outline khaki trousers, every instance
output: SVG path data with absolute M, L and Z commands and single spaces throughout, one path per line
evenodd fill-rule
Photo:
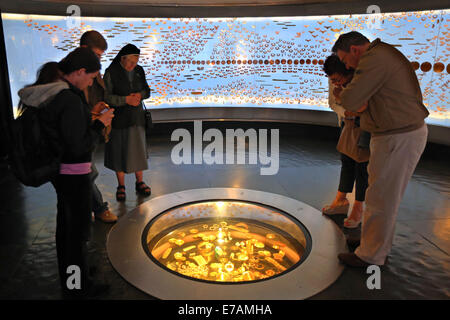
M 406 187 L 423 152 L 426 144 L 428 132 L 426 124 L 420 128 L 410 132 L 372 137 L 370 145 L 371 154 L 368 167 L 369 185 L 366 194 L 366 207 L 363 214 L 361 242 L 355 253 L 359 258 L 371 264 L 384 265 L 385 260 L 391 249 L 394 235 L 397 212 Z

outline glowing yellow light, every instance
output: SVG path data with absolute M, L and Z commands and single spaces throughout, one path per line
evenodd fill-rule
M 166 249 L 162 257 L 164 259 L 166 259 L 170 254 L 172 250 L 172 248 L 170 247 L 167 249 Z
M 227 218 L 213 219 L 207 224 L 199 222 L 174 230 L 170 230 L 161 242 L 162 246 L 153 249 L 151 253 L 170 269 L 186 276 L 213 281 L 231 282 L 248 281 L 263 279 L 282 272 L 299 259 L 292 247 L 284 245 L 286 239 L 268 229 L 259 227 L 248 222 L 232 220 L 226 220 Z M 189 215 L 195 217 L 200 217 L 209 213 L 215 214 L 218 207 L 225 208 L 229 214 L 241 215 L 248 206 L 238 202 L 232 206 L 226 200 L 218 205 L 214 202 L 210 202 L 199 205 L 194 205 L 186 209 L 176 209 L 181 216 Z M 276 236 L 277 241 L 283 249 L 282 251 L 274 249 L 270 239 L 272 234 Z M 181 241 L 185 242 L 179 247 Z M 230 239 L 232 235 L 235 240 Z M 260 248 L 255 248 L 257 244 Z
M 224 208 L 222 207 L 226 204 L 223 202 L 216 202 L 216 205 L 218 209 Z
M 224 267 L 227 272 L 232 272 L 234 269 L 234 264 L 232 262 L 228 262 Z
M 185 252 L 186 252 L 191 250 L 195 248 L 197 246 L 193 245 L 188 247 L 187 247 L 182 250 Z

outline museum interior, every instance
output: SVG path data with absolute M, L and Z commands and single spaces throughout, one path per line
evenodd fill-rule
M 57 300 L 69 298 L 61 277 L 64 254 L 76 249 L 75 236 L 67 236 L 77 218 L 67 216 L 89 206 L 88 241 L 84 241 L 82 254 L 93 282 L 105 284 L 87 299 L 114 300 L 382 300 L 450 299 L 450 5 L 447 1 L 263 0 L 130 0 L 17 0 L 0 2 L 0 123 L 0 300 Z M 37 108 L 21 107 L 33 98 L 22 90 L 49 87 L 56 83 L 67 86 L 54 95 L 78 93 L 79 106 L 95 115 L 90 128 L 83 117 L 61 118 L 71 129 L 58 126 L 64 159 L 75 153 L 75 130 L 85 130 L 91 146 L 86 159 L 75 163 L 59 160 L 56 178 L 32 186 L 17 175 L 13 151 L 26 134 L 17 134 L 17 122 L 31 109 L 44 112 L 61 100 L 48 98 Z M 105 41 L 94 59 L 102 65 L 91 82 L 102 86 L 101 112 L 89 111 L 92 87 L 72 79 L 92 74 L 83 66 L 66 73 L 68 56 L 80 49 L 82 36 L 93 30 Z M 350 45 L 349 50 L 332 48 L 344 34 L 357 31 L 371 43 Z M 36 81 L 48 62 L 58 62 L 60 80 L 52 83 Z M 329 56 L 352 77 L 344 84 L 335 82 Z M 118 127 L 125 111 L 142 116 L 133 126 Z M 427 112 L 413 129 L 408 126 L 416 109 Z M 353 163 L 350 189 L 343 187 L 348 160 Z M 357 133 L 354 143 L 358 160 L 343 145 Z M 59 182 L 73 177 L 91 179 L 82 185 Z M 365 102 L 364 109 L 346 107 L 346 102 L 358 100 Z M 104 123 L 94 148 L 94 124 Z M 379 279 L 369 279 L 371 267 L 379 271 Z M 29 154 L 25 162 L 37 163 L 38 154 Z M 371 138 L 366 146 L 360 145 L 364 132 Z M 64 114 L 71 104 L 61 104 L 58 112 Z M 427 128 L 428 132 L 420 141 L 414 137 Z

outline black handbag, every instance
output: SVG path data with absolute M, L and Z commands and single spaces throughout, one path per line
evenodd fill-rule
M 369 132 L 361 130 L 360 136 L 358 142 L 358 147 L 362 148 L 366 148 L 369 149 L 370 147 L 370 143 L 371 135 Z M 356 124 L 359 128 L 360 126 L 360 117 L 357 117 L 355 120 L 355 126 Z
M 145 114 L 145 122 L 146 134 L 149 135 L 153 127 L 153 123 L 150 109 L 147 108 L 144 102 L 143 103 Z

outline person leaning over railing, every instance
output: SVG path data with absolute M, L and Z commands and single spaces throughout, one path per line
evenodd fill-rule
M 366 267 L 371 264 L 384 265 L 392 246 L 398 209 L 407 185 L 426 145 L 428 130 L 424 120 L 430 114 L 424 105 L 420 86 L 415 72 L 409 60 L 396 48 L 378 39 L 371 42 L 360 33 L 354 31 L 341 35 L 331 49 L 347 67 L 355 69 L 355 74 L 352 80 L 344 89 L 335 91 L 336 100 L 348 111 L 357 112 L 361 105 L 368 101 L 368 107 L 360 113 L 360 127 L 372 134 L 370 145 L 370 159 L 368 167 L 369 185 L 366 194 L 366 206 L 364 210 L 360 246 L 352 253 L 342 253 L 338 256 L 342 263 L 356 267 Z

